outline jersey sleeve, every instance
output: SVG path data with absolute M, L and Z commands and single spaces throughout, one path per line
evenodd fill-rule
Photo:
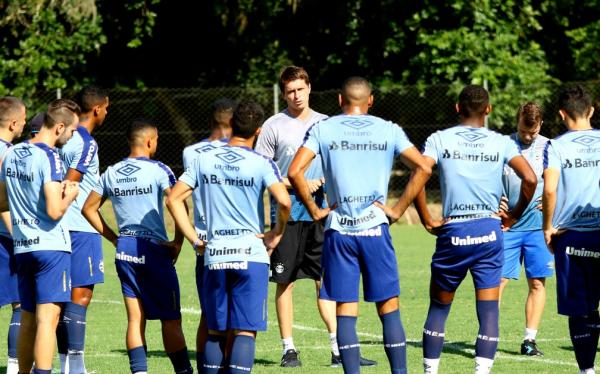
M 64 158 L 68 164 L 68 168 L 74 169 L 83 174 L 87 173 L 90 164 L 94 156 L 97 151 L 97 147 L 92 139 L 83 138 L 80 136 L 72 139 L 73 145 L 66 150 Z
M 43 184 L 50 182 L 62 182 L 63 178 L 63 164 L 58 153 L 53 150 L 47 149 L 43 149 L 45 153 L 45 162 L 43 162 L 40 168 Z
M 264 173 L 263 177 L 264 185 L 267 187 L 279 182 L 282 182 L 282 178 L 279 169 L 275 163 L 271 160 L 265 159 Z
M 310 150 L 315 154 L 320 154 L 319 137 L 319 125 L 320 121 L 310 127 L 306 132 L 302 146 Z
M 275 158 L 276 140 L 275 131 L 271 125 L 267 123 L 262 128 L 257 140 L 255 151 L 271 159 Z
M 184 171 L 185 170 L 189 168 L 191 163 L 192 159 L 190 155 L 190 148 L 185 148 L 182 155 L 183 167 Z
M 543 157 L 543 165 L 544 169 L 555 169 L 560 170 L 562 167 L 562 163 L 559 155 L 552 141 L 548 141 L 545 147 Z
M 503 136 L 503 138 L 505 142 L 505 156 L 504 163 L 506 163 L 513 159 L 515 157 L 520 156 L 520 153 L 518 147 L 516 143 L 511 137 L 507 136 Z
M 437 163 L 438 161 L 439 147 L 438 140 L 439 136 L 436 132 L 428 137 L 423 148 L 423 156 L 426 156 L 431 158 Z
M 394 127 L 394 152 L 396 156 L 400 154 L 409 148 L 413 147 L 413 145 L 410 141 L 402 128 L 396 124 L 392 124 Z
M 108 171 L 101 175 L 101 176 L 95 186 L 93 187 L 93 191 L 97 193 L 102 196 L 107 196 L 108 194 L 107 187 Z
M 159 174 L 158 180 L 160 187 L 164 190 L 173 186 L 176 182 L 176 177 L 168 166 L 160 162 L 157 162 L 158 167 L 159 167 L 161 172 Z
M 198 183 L 197 177 L 198 163 L 199 157 L 196 157 L 186 169 L 183 174 L 179 177 L 179 181 L 184 183 L 193 189 L 197 187 Z

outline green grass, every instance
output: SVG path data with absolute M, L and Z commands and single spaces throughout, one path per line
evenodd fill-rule
M 501 340 L 493 373 L 521 373 L 527 371 L 538 373 L 572 373 L 578 371 L 568 335 L 566 318 L 556 315 L 555 279 L 548 279 L 548 299 L 538 339 L 539 345 L 546 355 L 542 358 L 528 358 L 520 355 L 519 350 L 524 327 L 524 305 L 527 287 L 522 275 L 520 281 L 509 283 L 501 308 L 500 332 Z M 402 317 L 408 340 L 409 373 L 421 373 L 421 333 L 428 306 L 429 265 L 435 239 L 418 226 L 394 225 L 392 231 L 400 270 Z M 126 315 L 114 266 L 114 250 L 109 243 L 104 243 L 106 282 L 97 288 L 88 315 L 86 346 L 86 366 L 99 374 L 107 373 L 116 374 L 130 372 L 124 342 Z M 301 352 L 302 368 L 289 370 L 301 373 L 343 372 L 328 367 L 330 356 L 328 336 L 316 309 L 314 283 L 310 281 L 299 281 L 295 289 L 295 343 Z M 447 325 L 446 340 L 440 368 L 440 373 L 464 373 L 473 371 L 473 351 L 477 328 L 472 281 L 468 276 L 457 293 Z M 185 245 L 177 266 L 181 288 L 184 330 L 195 368 L 194 352 L 196 327 L 199 319 L 199 309 L 194 280 L 194 257 L 190 247 Z M 385 373 L 390 371 L 381 343 L 381 326 L 373 304 L 361 303 L 358 327 L 362 356 L 379 361 L 378 367 L 364 369 L 364 373 Z M 255 373 L 281 373 L 283 369 L 278 366 L 281 350 L 273 299 L 274 287 L 270 285 L 270 309 L 268 331 L 258 334 Z M 172 373 L 170 362 L 162 350 L 159 322 L 151 321 L 147 325 L 147 338 L 149 353 L 149 371 L 153 373 Z M 11 309 L 5 306 L 0 312 L 0 341 L 4 341 Z M 6 349 L 3 343 L 0 347 L 0 374 L 5 369 Z

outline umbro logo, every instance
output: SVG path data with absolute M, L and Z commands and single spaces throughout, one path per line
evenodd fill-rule
M 600 137 L 597 137 L 589 135 L 583 135 L 572 140 L 572 142 L 574 142 L 585 146 L 590 147 L 600 142 Z
M 216 149 L 217 147 L 211 144 L 208 144 L 195 148 L 195 151 L 198 153 L 203 153 L 209 151 L 213 149 Z
M 573 166 L 573 165 L 569 159 L 566 159 L 566 161 L 562 166 L 563 169 L 570 168 L 574 167 Z
M 129 164 L 127 164 L 121 167 L 122 168 L 117 169 L 117 173 L 118 173 L 124 176 L 130 176 L 140 170 L 141 168 L 135 165 Z
M 331 141 L 333 142 L 329 145 L 329 149 L 330 151 L 339 149 L 339 145 L 334 141 Z
M 29 148 L 19 148 L 15 150 L 15 152 L 20 159 L 22 159 L 31 156 L 32 154 Z
M 225 152 L 217 154 L 216 157 L 223 161 L 227 163 L 234 163 L 244 159 L 244 157 L 231 150 Z
M 365 128 L 374 124 L 374 123 L 369 120 L 365 118 L 353 118 L 341 121 L 341 124 L 345 126 L 351 127 L 355 129 L 361 129 Z
M 487 137 L 488 136 L 474 131 L 462 131 L 455 134 L 470 142 L 474 142 Z

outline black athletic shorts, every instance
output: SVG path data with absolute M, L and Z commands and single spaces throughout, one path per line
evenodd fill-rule
M 271 273 L 270 280 L 276 283 L 285 284 L 290 283 L 298 279 L 307 279 L 320 280 L 321 276 L 321 261 L 324 232 L 323 224 L 320 222 L 296 221 L 297 222 L 288 222 L 283 236 L 278 246 L 273 252 L 271 256 Z

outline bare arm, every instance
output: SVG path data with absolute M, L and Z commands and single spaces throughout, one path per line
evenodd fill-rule
M 330 207 L 323 209 L 319 208 L 312 197 L 309 185 L 304 175 L 305 171 L 310 165 L 316 154 L 306 147 L 301 147 L 296 154 L 288 170 L 288 177 L 291 184 L 294 189 L 297 196 L 299 196 L 314 221 L 319 220 L 327 216 L 330 210 Z
M 67 180 L 76 182 L 80 182 L 83 176 L 83 173 L 79 172 L 78 170 L 71 168 L 69 168 L 66 175 L 64 179 Z
M 45 183 L 43 188 L 46 201 L 46 206 L 47 214 L 54 220 L 60 219 L 66 212 L 70 205 L 76 198 L 79 192 L 78 182 L 66 181 L 61 182 L 53 181 Z
M 269 192 L 273 196 L 277 203 L 277 211 L 275 227 L 270 231 L 258 237 L 263 237 L 263 241 L 270 255 L 273 249 L 277 246 L 283 235 L 291 210 L 291 200 L 284 183 L 275 183 L 268 188 Z
M 544 186 L 542 198 L 542 208 L 543 220 L 542 227 L 546 243 L 550 251 L 553 252 L 551 241 L 553 235 L 557 234 L 557 229 L 553 227 L 552 222 L 556 205 L 556 193 L 560 176 L 560 170 L 548 168 L 544 172 L 543 176 L 544 180 Z
M 5 182 L 0 182 L 0 212 L 2 220 L 10 233 L 12 234 L 12 223 L 10 214 L 9 210 L 9 206 L 6 186 Z
M 100 212 L 100 208 L 106 200 L 106 198 L 94 191 L 91 191 L 82 209 L 82 213 L 89 223 L 104 237 L 109 240 L 116 248 L 118 236 L 109 226 L 104 219 Z
M 508 164 L 515 172 L 520 179 L 521 177 L 521 186 L 519 198 L 517 203 L 510 212 L 499 211 L 499 215 L 502 220 L 504 229 L 508 229 L 519 219 L 531 200 L 535 192 L 537 185 L 537 178 L 533 170 L 530 165 L 524 157 L 519 155 L 511 159 Z
M 167 207 L 177 226 L 184 237 L 195 247 L 203 247 L 204 243 L 200 243 L 195 230 L 189 219 L 188 213 L 185 201 L 192 193 L 192 188 L 188 185 L 180 181 L 178 181 L 170 190 L 167 196 L 166 203 Z
M 163 244 L 171 249 L 171 254 L 173 258 L 173 263 L 177 263 L 176 262 L 181 251 L 181 247 L 183 243 L 184 236 L 181 230 L 178 225 L 175 225 L 175 233 L 173 241 L 168 242 Z M 171 188 L 165 189 L 165 194 L 167 199 L 171 192 Z M 184 204 L 186 215 L 187 217 L 189 209 L 186 202 L 184 199 Z

